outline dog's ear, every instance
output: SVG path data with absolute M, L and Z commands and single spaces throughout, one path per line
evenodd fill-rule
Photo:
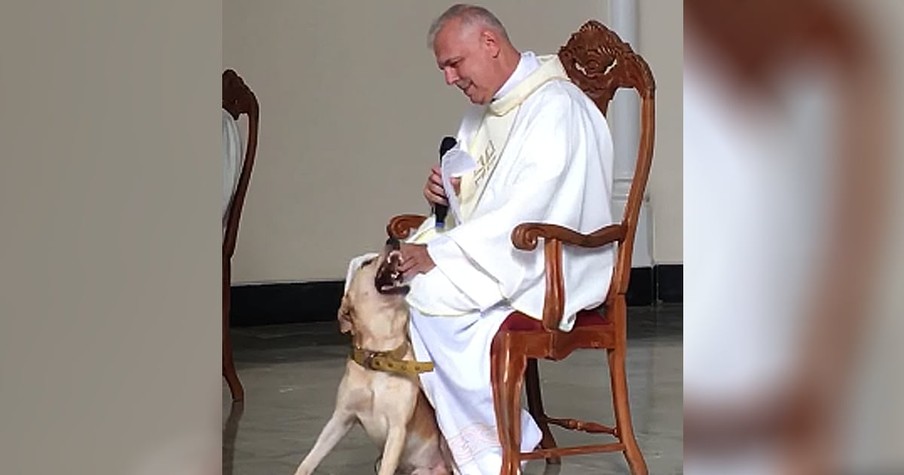
M 352 308 L 347 294 L 343 295 L 338 313 L 338 319 L 341 333 L 346 333 L 353 332 L 353 325 L 351 315 Z

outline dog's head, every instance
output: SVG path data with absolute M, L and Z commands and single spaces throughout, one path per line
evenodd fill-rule
M 405 305 L 404 297 L 411 288 L 404 283 L 404 277 L 399 268 L 401 264 L 401 256 L 399 240 L 389 239 L 379 255 L 362 263 L 360 267 L 355 271 L 342 300 L 338 315 L 341 333 L 354 332 L 358 317 L 361 312 L 371 312 L 377 314 L 388 312 L 394 314 Z

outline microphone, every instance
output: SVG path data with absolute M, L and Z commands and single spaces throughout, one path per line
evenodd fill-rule
M 445 221 L 448 211 L 448 206 L 446 205 L 434 204 L 435 222 L 435 227 L 438 229 L 442 229 L 445 225 Z M 442 159 L 443 155 L 456 145 L 458 141 L 453 137 L 447 136 L 442 139 L 439 151 L 440 160 L 440 164 L 442 164 Z

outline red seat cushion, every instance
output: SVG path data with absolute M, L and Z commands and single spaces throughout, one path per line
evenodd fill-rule
M 530 317 L 520 312 L 512 312 L 506 319 L 501 326 L 499 331 L 540 331 L 543 329 L 541 321 Z M 605 315 L 598 310 L 581 310 L 577 315 L 574 327 L 575 329 L 579 328 L 606 324 L 608 321 Z

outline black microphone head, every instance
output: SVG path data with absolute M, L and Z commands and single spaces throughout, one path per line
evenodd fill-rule
M 435 205 L 434 207 L 436 218 L 436 228 L 443 228 L 446 215 L 448 211 L 448 207 L 444 205 Z M 439 153 L 441 162 L 443 156 L 446 153 L 457 144 L 457 140 L 451 136 L 445 136 L 441 143 Z
M 440 156 L 444 155 L 447 152 L 457 144 L 457 140 L 451 136 L 447 136 L 442 139 L 440 150 Z

